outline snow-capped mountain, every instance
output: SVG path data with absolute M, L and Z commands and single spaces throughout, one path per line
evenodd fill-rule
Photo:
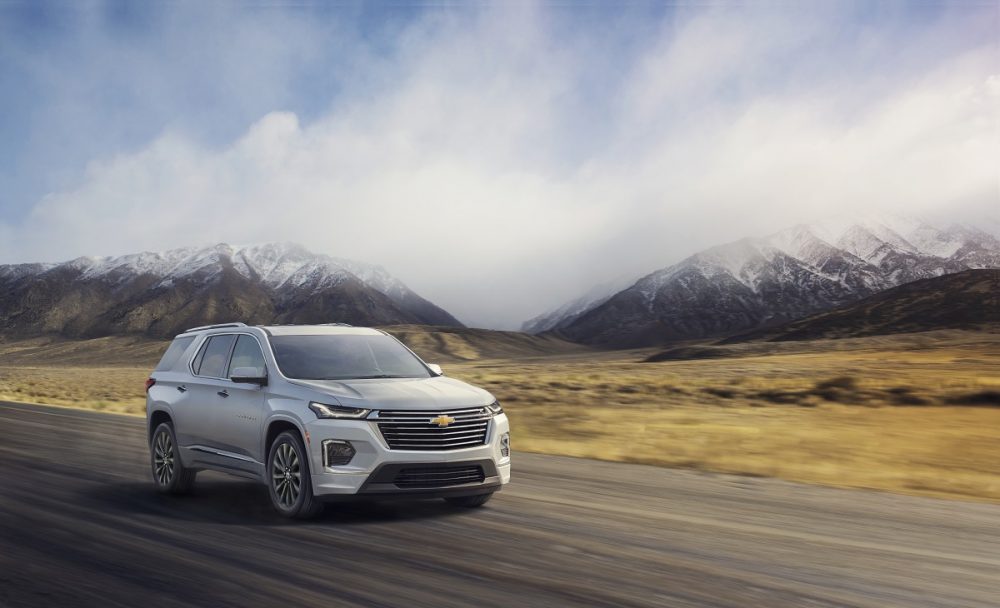
M 634 283 L 635 279 L 621 279 L 601 284 L 596 286 L 580 297 L 552 310 L 532 318 L 522 324 L 521 331 L 536 334 L 561 328 L 569 324 L 582 314 L 602 304 L 623 289 Z
M 549 327 L 568 338 L 587 343 L 612 346 L 645 346 L 675 340 L 719 336 L 790 320 L 853 302 L 871 294 L 905 283 L 974 268 L 1000 268 L 1000 238 L 965 224 L 939 228 L 919 219 L 881 216 L 852 221 L 829 221 L 811 225 L 799 225 L 762 238 L 749 238 L 704 250 L 676 264 L 647 275 L 629 287 L 582 311 L 575 308 L 572 318 L 548 319 Z
M 0 318 L 3 333 L 17 335 L 52 333 L 74 336 L 93 336 L 117 333 L 144 333 L 166 337 L 189 326 L 234 320 L 263 323 L 347 322 L 354 324 L 381 324 L 412 323 L 461 326 L 460 322 L 440 308 L 420 297 L 382 267 L 313 253 L 295 244 L 272 243 L 239 247 L 222 244 L 201 248 L 190 248 L 99 258 L 84 257 L 59 264 L 24 264 L 0 266 Z

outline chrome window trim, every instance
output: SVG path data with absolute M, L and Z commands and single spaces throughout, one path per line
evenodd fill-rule
M 205 334 L 187 365 L 187 369 L 193 377 L 218 380 L 223 380 L 232 382 L 229 378 L 205 375 L 195 373 L 193 366 L 193 362 L 207 345 L 211 338 L 222 336 L 236 336 L 228 351 L 224 371 L 228 371 L 233 353 L 239 336 L 244 335 L 249 336 L 257 342 L 258 348 L 260 348 L 265 367 L 265 372 L 270 373 L 267 363 L 267 359 L 264 355 L 264 350 L 259 339 L 254 334 L 247 332 L 222 332 L 218 333 Z

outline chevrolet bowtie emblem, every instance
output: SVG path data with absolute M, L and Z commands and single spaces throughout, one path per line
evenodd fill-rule
M 442 428 L 446 427 L 455 422 L 455 418 L 447 415 L 441 415 L 437 417 L 430 420 L 430 423 L 438 426 Z

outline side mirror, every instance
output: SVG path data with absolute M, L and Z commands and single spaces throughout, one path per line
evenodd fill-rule
M 437 364 L 427 364 L 427 366 L 435 376 L 444 376 L 441 366 Z
M 230 380 L 235 383 L 256 384 L 263 386 L 267 384 L 267 375 L 265 370 L 259 368 L 249 367 L 238 367 L 233 370 L 230 376 Z

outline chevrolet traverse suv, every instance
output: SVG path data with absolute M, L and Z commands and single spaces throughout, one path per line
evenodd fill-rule
M 238 475 L 265 483 L 275 510 L 288 517 L 307 518 L 319 513 L 324 501 L 352 497 L 371 499 L 396 497 L 441 498 L 463 507 L 480 507 L 510 479 L 509 423 L 497 401 L 489 392 L 444 376 L 438 366 L 424 362 L 400 342 L 383 331 L 340 324 L 304 326 L 250 326 L 234 323 L 194 328 L 176 336 L 147 382 L 147 421 L 153 479 L 160 492 L 180 494 L 190 489 L 198 471 L 209 469 Z

